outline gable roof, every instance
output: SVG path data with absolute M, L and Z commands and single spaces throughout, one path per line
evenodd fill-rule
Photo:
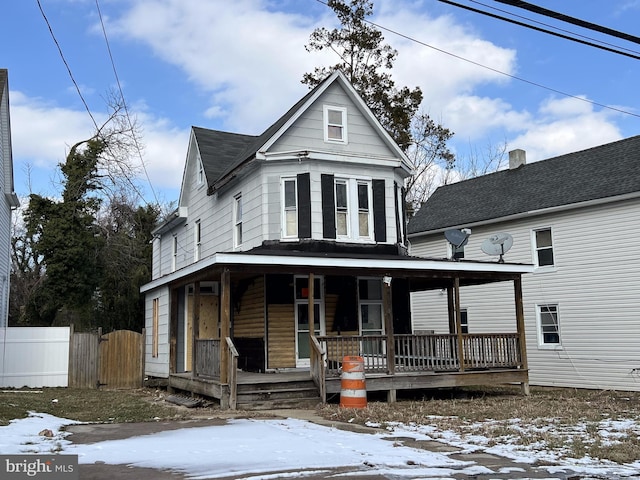
M 374 125 L 391 150 L 395 152 L 405 165 L 411 166 L 410 162 L 404 153 L 378 121 L 341 71 L 335 71 L 305 95 L 274 123 L 258 136 L 237 134 L 196 127 L 192 127 L 199 149 L 208 185 L 208 193 L 212 192 L 222 185 L 246 164 L 254 159 L 258 153 L 269 148 L 306 109 L 332 84 L 337 81 L 341 82 L 347 93 Z
M 409 223 L 408 232 L 414 234 L 439 230 L 447 228 L 469 226 L 521 214 L 528 214 L 548 209 L 632 194 L 640 194 L 640 135 L 627 139 L 533 163 L 440 187 L 434 193 L 422 206 Z

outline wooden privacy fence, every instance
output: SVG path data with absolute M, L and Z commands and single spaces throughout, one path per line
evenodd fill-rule
M 116 331 L 103 335 L 100 328 L 96 333 L 71 332 L 69 351 L 69 387 L 82 388 L 98 388 L 102 386 L 109 388 L 138 388 L 143 385 L 144 371 L 144 334 L 126 330 Z

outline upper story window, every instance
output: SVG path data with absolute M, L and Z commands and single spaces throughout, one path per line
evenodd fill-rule
M 172 261 L 171 270 L 172 272 L 176 270 L 177 268 L 178 246 L 178 239 L 177 235 L 174 235 L 172 239 Z
M 336 233 L 338 237 L 345 237 L 355 239 L 370 239 L 372 236 L 372 190 L 370 181 L 351 179 L 335 179 L 335 203 L 336 225 Z
M 201 224 L 200 220 L 195 221 L 194 238 L 194 261 L 198 261 L 201 257 L 201 250 L 202 246 L 201 241 Z
M 298 237 L 298 216 L 297 193 L 297 183 L 296 178 L 284 178 L 282 181 L 282 188 L 283 196 L 282 203 L 284 207 L 283 210 L 283 218 L 282 222 L 283 228 L 283 237 Z
M 561 346 L 560 337 L 559 321 L 558 312 L 558 304 L 546 304 L 544 305 L 537 305 L 536 313 L 537 317 L 539 346 Z
M 197 180 L 197 184 L 199 185 L 203 185 L 205 181 L 204 167 L 200 158 L 198 158 L 198 165 Z
M 234 246 L 239 247 L 243 242 L 242 219 L 243 213 L 242 198 L 242 194 L 237 194 L 234 198 L 234 207 L 233 211 L 234 227 Z
M 533 230 L 534 261 L 535 267 L 551 267 L 555 266 L 552 236 L 552 232 L 551 228 L 545 228 L 541 229 Z
M 339 143 L 347 143 L 347 109 L 343 107 L 330 106 L 326 105 L 323 108 L 324 134 L 324 138 L 326 142 Z
M 460 329 L 462 334 L 467 334 L 469 333 L 468 328 L 469 324 L 468 323 L 468 312 L 466 308 L 460 310 Z
M 464 259 L 465 257 L 465 252 L 464 245 L 460 246 L 456 246 L 451 244 L 447 242 L 448 254 L 448 258 L 453 259 Z

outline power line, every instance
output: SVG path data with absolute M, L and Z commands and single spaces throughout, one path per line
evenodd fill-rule
M 510 74 L 494 68 L 466 58 L 431 45 L 399 32 L 370 21 L 364 20 L 366 23 L 410 41 L 426 47 L 452 57 L 496 73 L 527 84 L 553 92 L 566 97 L 575 99 L 596 106 L 618 112 L 624 114 L 640 118 L 640 114 L 638 114 L 590 100 L 586 98 L 575 95 L 532 81 Z M 322 0 L 315 0 L 325 6 L 329 6 Z
M 70 67 L 66 60 L 59 43 L 54 33 L 50 23 L 45 13 L 41 4 L 40 0 L 37 0 L 37 4 L 49 30 L 51 36 L 58 50 L 60 56 L 75 87 L 79 96 L 97 131 L 99 130 L 97 123 L 73 75 Z
M 590 46 L 614 53 L 630 57 L 635 59 L 640 60 L 640 56 L 625 52 L 584 40 L 548 30 L 515 20 L 478 9 L 449 0 L 438 0 L 441 2 L 487 16 L 520 26 L 575 42 Z
M 629 41 L 640 45 L 640 37 L 639 37 L 606 27 L 601 25 L 586 21 L 535 5 L 519 0 L 494 0 L 500 3 L 506 4 L 531 11 L 538 14 L 549 17 L 602 33 Z
M 138 140 L 129 112 L 117 71 L 111 49 L 98 0 L 95 0 L 97 10 L 109 57 L 121 98 L 128 123 L 132 133 L 132 137 L 144 172 L 148 183 L 157 205 L 160 204 L 146 167 Z M 136 192 L 142 199 L 146 201 L 142 195 L 127 176 L 127 179 Z
M 618 49 L 619 50 L 625 50 L 629 52 L 636 53 L 640 55 L 639 51 L 634 50 L 617 45 L 598 39 L 560 28 L 556 26 L 533 19 L 529 17 L 525 17 L 506 10 L 502 9 L 474 0 L 468 0 L 472 3 L 503 13 L 540 25 L 573 35 L 573 36 L 582 38 Z

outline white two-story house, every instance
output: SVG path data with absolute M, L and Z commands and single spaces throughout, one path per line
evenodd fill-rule
M 523 277 L 524 310 L 530 383 L 535 385 L 640 391 L 640 249 L 636 246 L 640 233 L 640 135 L 627 139 L 537 162 L 527 163 L 524 150 L 516 150 L 510 153 L 510 169 L 441 187 L 422 206 L 408 226 L 412 254 L 428 256 L 447 255 L 449 247 L 442 233 L 449 229 L 470 229 L 472 233 L 460 255 L 466 260 L 480 260 L 488 258 L 481 248 L 486 239 L 498 233 L 509 233 L 513 239 L 513 247 L 503 256 L 506 261 L 534 264 L 534 273 Z M 481 286 L 464 291 L 460 301 L 466 330 L 470 333 L 500 330 L 500 306 L 510 302 L 489 286 Z M 430 291 L 413 294 L 412 305 L 414 328 L 433 328 L 439 321 L 437 299 Z
M 387 391 L 392 400 L 397 389 L 447 385 L 468 382 L 526 381 L 526 358 L 520 349 L 522 332 L 517 323 L 520 276 L 531 267 L 493 262 L 461 263 L 407 256 L 403 181 L 412 173 L 413 165 L 372 114 L 343 74 L 336 72 L 311 91 L 258 137 L 193 127 L 191 132 L 178 207 L 172 216 L 154 231 L 153 280 L 142 288 L 146 304 L 146 347 L 145 370 L 148 378 L 174 388 L 212 396 L 231 406 L 277 395 L 255 391 L 257 384 L 301 376 L 310 381 L 316 397 L 338 392 L 340 365 L 345 356 L 362 357 L 367 374 L 378 375 L 368 380 L 367 389 Z M 443 300 L 450 319 L 455 317 L 454 292 L 463 285 L 488 282 L 507 282 L 513 302 L 507 337 L 488 339 L 507 351 L 502 357 L 475 359 L 490 376 L 460 376 L 469 358 L 463 358 L 462 338 L 453 331 L 439 337 L 411 335 L 410 291 L 437 288 L 451 293 Z M 399 371 L 421 374 L 425 380 L 409 382 L 395 374 Z M 443 372 L 438 384 L 423 373 Z

